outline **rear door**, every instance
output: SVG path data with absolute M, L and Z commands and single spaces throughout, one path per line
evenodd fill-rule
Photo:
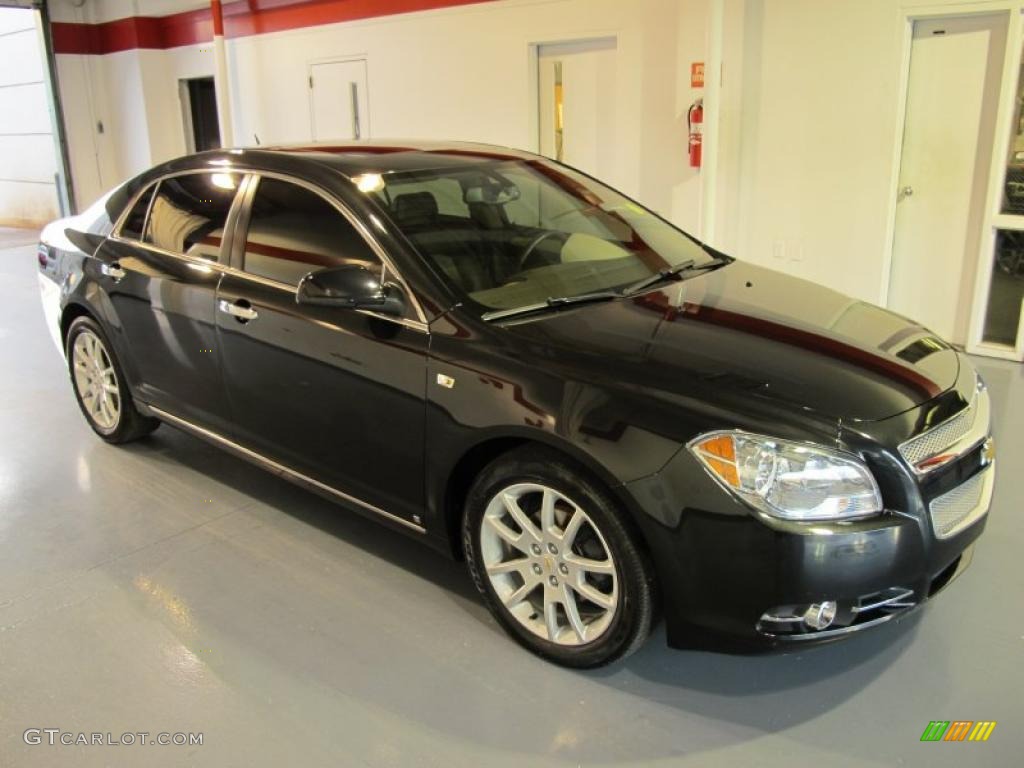
M 218 343 L 233 416 L 235 439 L 242 445 L 356 500 L 360 504 L 417 526 L 423 503 L 425 384 L 428 335 L 408 299 L 409 318 L 392 318 L 361 311 L 296 304 L 296 287 L 303 274 L 328 266 L 355 262 L 379 273 L 385 269 L 382 259 L 354 225 L 352 216 L 326 194 L 298 181 L 272 177 L 254 178 L 239 220 L 234 266 L 238 268 L 225 274 L 218 288 Z
M 223 239 L 242 176 L 228 173 L 194 172 L 164 178 L 142 192 L 119 227 L 95 255 L 101 260 L 102 282 L 120 324 L 113 332 L 120 334 L 134 370 L 138 393 L 145 402 L 186 420 L 222 431 L 227 429 L 228 411 L 217 354 L 215 313 L 216 289 L 228 251 Z

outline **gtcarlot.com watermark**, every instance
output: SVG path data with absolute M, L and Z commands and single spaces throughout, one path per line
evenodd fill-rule
M 23 740 L 27 745 L 75 746 L 202 746 L 204 733 L 166 732 L 126 732 L 119 734 L 108 732 L 80 732 L 64 731 L 58 728 L 29 728 L 24 731 Z

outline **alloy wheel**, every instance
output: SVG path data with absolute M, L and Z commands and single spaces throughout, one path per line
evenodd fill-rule
M 105 432 L 112 432 L 118 427 L 121 411 L 121 398 L 116 374 L 110 357 L 102 342 L 95 333 L 89 330 L 83 330 L 75 338 L 72 348 L 72 367 L 75 386 L 87 414 L 99 428 Z
M 618 574 L 611 551 L 597 526 L 580 506 L 554 488 L 535 483 L 518 483 L 500 490 L 490 500 L 482 518 L 480 534 L 482 564 L 494 591 L 508 612 L 524 627 L 541 638 L 562 646 L 574 646 L 593 642 L 602 636 L 611 624 L 619 607 Z

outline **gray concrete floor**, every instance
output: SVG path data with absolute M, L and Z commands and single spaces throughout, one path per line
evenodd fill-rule
M 505 638 L 476 599 L 461 566 L 168 427 L 130 447 L 110 448 L 92 435 L 78 412 L 59 356 L 46 333 L 37 297 L 34 250 L 21 245 L 0 253 L 0 765 L 408 766 L 739 765 L 1019 765 L 1024 738 L 1024 595 L 1022 492 L 1024 373 L 1021 366 L 980 361 L 995 398 L 1001 468 L 992 517 L 970 570 L 935 601 L 905 621 L 840 644 L 784 656 L 743 657 L 667 650 L 659 632 L 639 654 L 604 671 L 573 674 L 533 658 Z M 203 732 L 203 746 L 29 746 L 22 739 L 26 728 L 57 728 L 69 732 Z M 934 719 L 996 720 L 999 724 L 986 744 L 920 744 L 921 732 Z

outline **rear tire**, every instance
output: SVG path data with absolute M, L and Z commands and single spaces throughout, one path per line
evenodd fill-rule
M 68 330 L 66 342 L 66 354 L 72 386 L 78 405 L 93 431 L 108 443 L 119 444 L 136 440 L 154 431 L 161 424 L 158 420 L 142 415 L 136 408 L 121 367 L 106 336 L 97 322 L 88 316 L 80 316 L 73 321 Z
M 638 540 L 623 521 L 617 502 L 595 479 L 554 450 L 527 445 L 494 460 L 479 475 L 468 494 L 462 531 L 467 563 L 474 582 L 495 618 L 518 643 L 537 655 L 563 666 L 581 669 L 599 667 L 625 657 L 641 647 L 650 632 L 654 614 L 654 576 L 650 561 Z

